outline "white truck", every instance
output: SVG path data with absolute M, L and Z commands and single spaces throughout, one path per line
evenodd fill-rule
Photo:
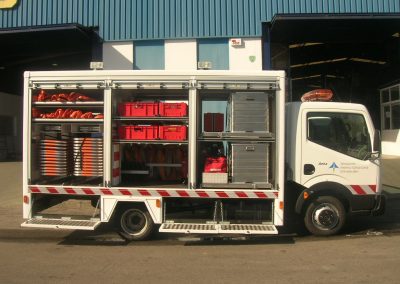
M 129 240 L 144 240 L 156 229 L 167 233 L 253 235 L 276 234 L 285 221 L 301 216 L 308 230 L 315 235 L 333 235 L 342 229 L 348 215 L 356 213 L 381 214 L 385 206 L 380 179 L 380 141 L 367 110 L 363 105 L 322 101 L 285 103 L 285 72 L 279 71 L 239 72 L 229 71 L 93 71 L 24 72 L 23 211 L 24 227 L 88 230 L 93 230 L 103 223 L 113 222 L 122 236 Z

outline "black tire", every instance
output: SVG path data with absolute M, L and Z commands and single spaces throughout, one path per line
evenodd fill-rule
M 125 239 L 129 241 L 139 241 L 148 239 L 152 233 L 154 228 L 154 223 L 149 213 L 145 210 L 137 208 L 128 208 L 121 212 L 119 220 L 119 234 Z
M 309 204 L 306 210 L 304 218 L 304 222 L 307 229 L 311 234 L 319 236 L 328 236 L 336 234 L 342 229 L 345 223 L 346 219 L 346 212 L 344 207 L 341 201 L 334 197 L 328 196 L 319 196 Z

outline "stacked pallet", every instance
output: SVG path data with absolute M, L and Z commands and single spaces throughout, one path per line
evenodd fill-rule
M 73 145 L 74 167 L 74 176 L 81 176 L 90 177 L 103 176 L 103 138 L 73 138 Z
M 48 139 L 44 139 L 40 141 L 40 171 L 43 176 L 66 176 L 70 174 L 71 170 L 71 165 L 68 153 L 69 151 L 69 144 L 67 140 Z

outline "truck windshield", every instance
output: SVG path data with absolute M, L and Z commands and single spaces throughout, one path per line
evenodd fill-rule
M 370 152 L 371 152 L 371 144 L 367 126 L 364 118 L 361 114 L 349 113 L 311 112 L 307 114 L 308 128 L 308 140 L 323 146 L 347 155 L 362 160 L 367 160 Z

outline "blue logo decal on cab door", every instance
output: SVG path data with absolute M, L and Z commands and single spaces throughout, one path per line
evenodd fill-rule
M 335 162 L 333 162 L 329 168 L 333 169 L 333 173 L 334 172 L 336 171 L 334 170 L 339 168 Z

